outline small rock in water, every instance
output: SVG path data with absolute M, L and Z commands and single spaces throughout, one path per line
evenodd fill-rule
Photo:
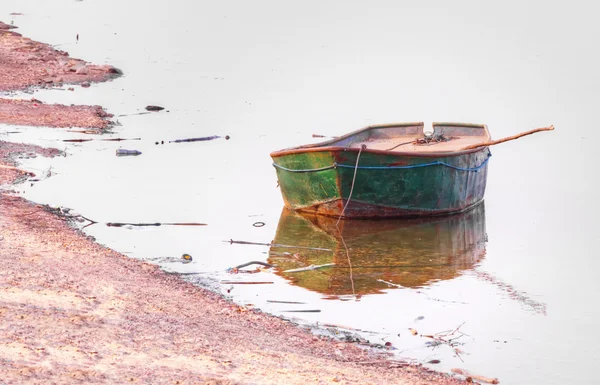
M 420 321 L 424 319 L 426 317 L 422 316 L 417 317 L 414 321 Z
M 86 82 L 81 83 L 81 87 L 87 88 L 91 86 L 91 84 L 90 83 L 86 81 Z
M 151 105 L 150 105 L 146 107 L 146 110 L 149 111 L 160 111 L 164 109 L 164 107 L 157 106 Z

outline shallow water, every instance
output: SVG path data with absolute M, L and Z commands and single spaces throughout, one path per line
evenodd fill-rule
M 117 117 L 114 137 L 142 137 L 142 141 L 65 144 L 61 140 L 87 136 L 56 129 L 28 128 L 0 138 L 66 149 L 68 157 L 23 159 L 24 166 L 42 174 L 51 166 L 52 177 L 16 187 L 29 200 L 69 207 L 99 223 L 85 229 L 101 243 L 134 257 L 161 264 L 165 270 L 187 273 L 186 280 L 210 279 L 218 290 L 238 301 L 281 316 L 366 330 L 361 335 L 375 343 L 391 342 L 399 356 L 425 362 L 438 358 L 442 363 L 430 366 L 443 370 L 459 367 L 512 384 L 592 383 L 599 332 L 595 325 L 600 315 L 594 296 L 600 287 L 599 237 L 595 220 L 600 208 L 594 193 L 597 177 L 591 155 L 598 134 L 593 113 L 598 101 L 600 59 L 592 48 L 600 32 L 592 11 L 584 6 L 516 2 L 487 6 L 474 2 L 401 5 L 396 3 L 305 2 L 293 5 L 270 1 L 232 3 L 112 1 L 1 1 L 0 20 L 17 24 L 22 35 L 51 44 L 96 64 L 112 64 L 126 72 L 122 78 L 85 89 L 35 91 L 35 97 L 50 102 L 102 105 Z M 353 223 L 336 235 L 329 224 L 285 213 L 268 152 L 314 140 L 311 134 L 338 135 L 369 124 L 419 120 L 487 123 L 494 139 L 553 123 L 557 129 L 493 147 L 484 206 L 464 215 L 419 223 L 391 222 L 379 227 Z M 225 269 L 253 260 L 278 263 L 287 269 L 334 262 L 337 266 L 299 273 L 266 272 L 231 275 Z M 426 338 L 411 335 L 410 327 L 425 335 L 459 327 L 466 335 L 459 338 L 460 358 L 448 346 L 428 347 Z M 106 222 L 204 222 L 206 227 L 112 228 Z M 329 253 L 277 247 L 229 244 L 229 239 L 328 248 Z M 231 140 L 155 145 L 155 141 L 228 134 Z M 141 112 L 149 103 L 164 106 L 167 110 L 153 114 L 121 116 Z M 221 280 L 270 281 L 263 285 L 220 285 Z M 138 157 L 115 157 L 118 147 L 142 151 Z M 193 255 L 193 263 L 182 264 L 178 258 L 185 252 Z M 287 313 L 291 310 L 322 310 L 317 313 Z M 297 301 L 306 305 L 276 303 L 267 301 Z M 0 133 L 16 128 L 4 126 Z

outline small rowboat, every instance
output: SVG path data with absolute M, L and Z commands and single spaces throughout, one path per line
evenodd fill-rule
M 370 126 L 324 142 L 275 151 L 270 154 L 276 171 L 285 206 L 298 211 L 343 218 L 413 217 L 442 215 L 466 211 L 483 201 L 486 184 L 488 163 L 491 153 L 488 146 L 543 130 L 552 130 L 552 126 L 535 130 L 492 142 L 486 125 L 458 123 L 433 123 L 433 131 L 424 133 L 424 123 L 400 123 Z

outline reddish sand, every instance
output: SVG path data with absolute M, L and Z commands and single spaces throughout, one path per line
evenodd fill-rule
M 131 259 L 99 245 L 69 225 L 66 218 L 46 208 L 0 190 L 0 363 L 0 383 L 13 384 L 131 383 L 150 384 L 450 384 L 462 382 L 446 375 L 388 360 L 384 352 L 364 349 L 354 344 L 321 339 L 281 319 L 237 306 L 215 294 L 162 272 L 157 266 Z M 95 71 L 91 65 L 87 74 L 77 74 L 67 69 L 74 60 L 48 46 L 19 37 L 0 23 L 0 90 L 17 90 L 37 85 L 46 77 L 53 81 L 107 80 L 109 72 Z M 14 109 L 14 102 L 0 101 L 0 123 L 64 126 L 104 127 L 93 115 L 103 114 L 98 107 L 60 107 L 41 113 L 47 106 L 31 101 L 15 102 L 25 110 Z M 24 173 L 15 169 L 14 155 L 23 152 L 32 152 L 47 156 L 57 155 L 59 151 L 0 141 L 0 178 L 0 185 L 23 181 Z M 55 113 L 51 119 L 41 116 Z

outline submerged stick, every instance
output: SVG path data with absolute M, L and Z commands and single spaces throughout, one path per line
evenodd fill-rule
M 312 250 L 321 251 L 332 251 L 331 249 L 314 247 L 300 246 L 287 245 L 270 243 L 262 243 L 243 241 L 238 241 L 230 239 L 229 241 L 224 241 L 222 242 L 227 242 L 231 244 L 238 244 L 255 245 L 266 246 L 275 247 L 292 248 L 296 248 Z
M 317 265 L 311 265 L 307 267 L 294 269 L 284 270 L 283 273 L 289 273 L 298 272 L 309 271 L 318 269 L 326 267 L 334 266 L 336 264 L 334 263 L 327 263 L 329 264 Z
M 117 115 L 117 117 L 124 117 L 128 116 L 141 115 L 150 114 L 150 112 L 141 112 L 137 113 L 125 114 Z
M 269 300 L 265 301 L 268 303 L 291 304 L 306 304 L 305 302 L 289 301 L 270 300 Z
M 91 134 L 97 135 L 99 132 L 99 130 L 67 130 L 66 132 L 78 133 Z
M 274 265 L 267 263 L 259 261 L 251 261 L 234 267 L 234 269 L 239 269 L 250 265 L 255 264 L 261 265 L 267 267 L 274 267 Z
M 548 127 L 539 128 L 511 136 L 496 140 L 471 145 L 461 148 L 461 150 L 466 150 L 489 146 L 501 143 L 508 141 L 517 139 L 524 136 L 543 131 L 550 131 L 554 130 L 554 126 L 552 125 Z
M 141 140 L 141 138 L 114 138 L 109 139 L 99 139 L 97 140 L 104 141 L 120 141 L 137 140 Z
M 315 310 L 288 310 L 282 312 L 295 313 L 319 313 L 322 311 L 317 309 Z
M 221 281 L 221 284 L 274 284 L 274 282 L 270 281 Z
M 148 226 L 156 226 L 156 227 L 165 225 L 178 226 L 207 226 L 207 224 L 203 223 L 126 223 L 110 222 L 105 224 L 107 225 L 105 226 L 112 227 L 120 227 L 128 225 L 131 226 L 137 226 L 141 227 Z
M 71 142 L 76 143 L 92 141 L 94 139 L 64 139 L 63 142 Z
M 208 141 L 220 138 L 224 138 L 227 140 L 231 139 L 230 138 L 228 134 L 224 137 L 223 137 L 215 135 L 213 136 L 205 137 L 191 138 L 183 139 L 179 139 L 171 141 L 168 142 L 171 143 L 176 143 L 191 142 L 204 141 Z

